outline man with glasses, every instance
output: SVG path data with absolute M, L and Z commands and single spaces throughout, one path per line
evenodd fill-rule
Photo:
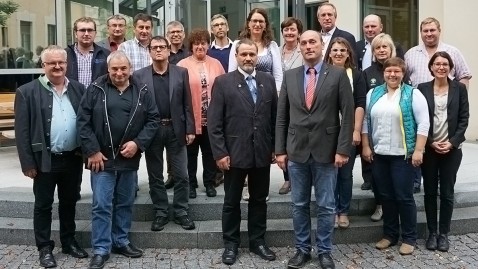
M 173 203 L 175 222 L 179 224 L 185 229 L 195 229 L 195 224 L 188 218 L 188 189 L 189 179 L 187 171 L 187 156 L 186 145 L 190 145 L 195 137 L 195 127 L 192 109 L 191 96 L 187 69 L 168 63 L 168 59 L 170 52 L 168 40 L 162 36 L 154 36 L 149 46 L 152 64 L 135 72 L 133 75 L 136 80 L 144 82 L 153 94 L 153 98 L 155 98 L 160 117 L 158 130 L 150 146 L 145 152 L 149 181 L 150 193 L 155 213 L 155 219 L 151 226 L 151 231 L 162 231 L 169 220 L 168 205 L 168 196 L 164 185 L 163 168 L 163 150 L 166 149 L 171 170 L 176 180 Z
M 134 31 L 135 37 L 131 40 L 126 41 L 121 44 L 118 49 L 124 51 L 128 55 L 132 62 L 132 71 L 138 70 L 151 64 L 151 56 L 150 58 L 148 47 L 151 37 L 153 22 L 152 16 L 142 13 L 138 13 L 133 20 Z
M 33 222 L 36 245 L 39 251 L 40 265 L 47 268 L 56 267 L 56 262 L 52 252 L 55 245 L 51 239 L 52 209 L 56 187 L 58 192 L 58 213 L 60 225 L 60 240 L 62 247 L 62 252 L 77 258 L 84 258 L 89 255 L 80 247 L 75 239 L 75 214 L 78 191 L 77 190 L 78 182 L 81 177 L 83 168 L 79 139 L 76 122 L 80 100 L 85 90 L 84 86 L 76 81 L 68 80 L 65 75 L 67 66 L 67 54 L 63 48 L 55 45 L 46 48 L 41 54 L 42 65 L 45 75 L 33 81 L 18 88 L 15 97 L 15 135 L 17 143 L 17 149 L 23 174 L 33 180 L 34 206 L 34 213 Z
M 211 44 L 208 50 L 207 54 L 212 57 L 220 61 L 226 73 L 228 72 L 229 58 L 230 51 L 233 43 L 228 37 L 228 33 L 229 29 L 227 20 L 222 14 L 217 14 L 212 17 L 210 24 L 211 24 L 211 30 L 214 36 L 214 40 Z
M 126 31 L 126 21 L 124 17 L 120 15 L 114 15 L 107 19 L 108 35 L 106 39 L 97 42 L 98 45 L 107 49 L 113 52 L 117 50 L 120 44 L 126 41 L 125 37 Z
M 167 26 L 167 38 L 171 45 L 169 60 L 169 64 L 177 64 L 181 60 L 189 56 L 190 54 L 189 50 L 185 47 L 183 43 L 185 35 L 184 27 L 182 23 L 178 21 L 170 21 Z

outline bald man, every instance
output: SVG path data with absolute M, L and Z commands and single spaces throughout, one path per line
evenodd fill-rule
M 372 61 L 373 49 L 369 46 L 374 38 L 383 31 L 383 25 L 380 17 L 374 14 L 370 14 L 364 18 L 363 23 L 363 34 L 365 39 L 356 42 L 355 51 L 356 56 L 358 60 L 358 69 L 364 70 L 370 66 Z M 399 43 L 395 42 L 397 57 L 404 59 L 404 51 L 402 47 Z

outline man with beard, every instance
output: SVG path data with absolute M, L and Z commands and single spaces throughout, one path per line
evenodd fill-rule
M 153 24 L 151 16 L 143 13 L 139 13 L 133 18 L 134 33 L 135 37 L 131 40 L 126 41 L 121 44 L 118 49 L 124 51 L 129 58 L 131 59 L 132 69 L 133 72 L 149 65 L 152 63 L 151 56 L 150 58 L 148 47 L 151 37 L 152 28 Z
M 108 37 L 101 41 L 97 42 L 98 45 L 107 49 L 113 52 L 117 50 L 120 44 L 126 41 L 125 37 L 126 31 L 126 21 L 124 17 L 120 15 L 114 15 L 107 19 Z

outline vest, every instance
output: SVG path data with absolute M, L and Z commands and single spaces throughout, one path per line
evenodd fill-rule
M 416 140 L 417 125 L 414 117 L 412 105 L 413 98 L 413 92 L 414 88 L 408 84 L 402 83 L 401 88 L 401 94 L 399 103 L 400 115 L 400 127 L 402 132 L 403 142 L 406 154 L 405 156 L 406 158 L 410 157 L 413 153 L 415 148 Z M 372 127 L 370 114 L 373 106 L 383 95 L 387 94 L 387 90 L 386 83 L 378 86 L 373 89 L 371 95 L 370 102 L 366 110 L 367 110 L 366 117 L 368 129 L 368 134 L 369 142 L 373 150 L 372 136 Z

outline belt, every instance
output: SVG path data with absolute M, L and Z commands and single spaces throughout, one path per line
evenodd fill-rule
M 72 151 L 55 152 L 51 152 L 51 156 L 54 157 L 65 157 L 74 156 L 76 154 L 76 150 L 72 150 Z
M 159 120 L 159 124 L 163 126 L 168 126 L 172 124 L 172 119 L 170 118 L 164 118 Z

